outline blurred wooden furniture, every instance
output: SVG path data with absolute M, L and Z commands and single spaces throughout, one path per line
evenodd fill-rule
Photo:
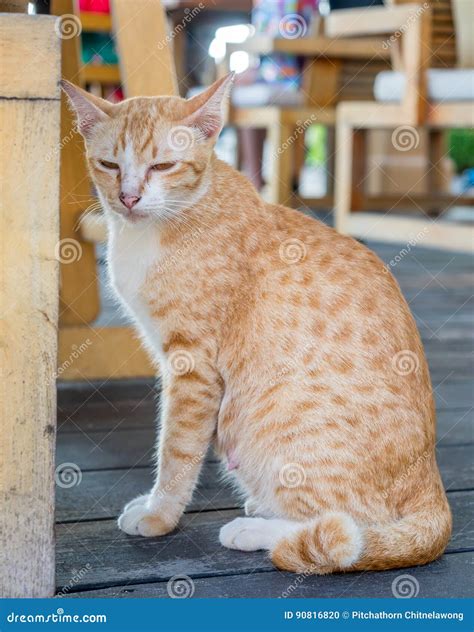
M 375 239 L 401 241 L 408 241 L 412 235 L 426 229 L 423 244 L 449 249 L 472 250 L 474 243 L 474 233 L 471 226 L 436 222 L 432 220 L 389 216 L 387 212 L 383 217 L 359 212 L 351 214 L 352 210 L 361 210 L 365 205 L 364 195 L 366 144 L 367 131 L 373 129 L 394 130 L 392 139 L 399 133 L 401 141 L 416 145 L 419 129 L 429 129 L 431 140 L 432 186 L 436 186 L 437 166 L 445 152 L 442 131 L 451 128 L 471 128 L 474 121 L 474 102 L 465 100 L 456 102 L 448 99 L 433 102 L 427 92 L 427 72 L 430 67 L 439 66 L 445 68 L 453 65 L 457 58 L 461 66 L 469 57 L 472 63 L 473 39 L 463 35 L 464 28 L 472 26 L 472 6 L 468 0 L 438 0 L 432 9 L 428 4 L 416 4 L 392 1 L 389 7 L 340 11 L 329 17 L 327 25 L 329 34 L 338 37 L 368 36 L 385 33 L 387 45 L 392 49 L 394 68 L 403 73 L 405 88 L 400 102 L 362 102 L 340 103 L 337 109 L 337 138 L 335 224 L 338 231 Z M 438 195 L 437 204 L 452 204 L 456 198 L 446 198 L 433 191 L 433 197 Z M 456 24 L 456 41 L 450 19 L 452 7 Z M 425 210 L 418 203 L 419 210 Z
M 60 111 L 60 42 L 55 32 L 55 21 L 53 17 L 3 13 L 0 17 L 0 66 L 1 70 L 0 113 L 2 123 L 0 135 L 0 171 L 1 177 L 0 250 L 3 256 L 0 271 L 0 302 L 2 309 L 0 344 L 1 372 L 0 389 L 0 594 L 3 598 L 50 597 L 54 596 L 54 462 L 56 419 L 56 390 L 55 386 L 58 312 L 58 263 L 56 255 L 59 237 L 59 156 L 56 150 L 59 137 Z
M 285 204 L 299 203 L 302 198 L 293 201 L 293 191 L 298 143 L 302 140 L 304 129 L 312 123 L 319 123 L 329 128 L 332 134 L 335 124 L 337 103 L 342 99 L 371 99 L 374 76 L 380 71 L 389 67 L 390 52 L 383 47 L 383 38 L 371 37 L 341 40 L 322 34 L 306 36 L 296 39 L 274 38 L 263 35 L 256 35 L 242 44 L 227 45 L 226 62 L 227 67 L 232 52 L 243 50 L 254 55 L 266 55 L 276 53 L 286 53 L 304 57 L 303 75 L 301 89 L 304 95 L 304 102 L 302 106 L 268 105 L 254 107 L 232 106 L 230 112 L 230 123 L 238 128 L 266 128 L 270 155 L 272 159 L 269 202 Z M 333 203 L 331 169 L 333 151 L 329 150 L 329 165 L 328 196 L 304 201 L 314 207 L 330 207 Z M 330 139 L 329 147 L 334 146 Z
M 62 246 L 61 267 L 59 353 L 58 364 L 58 376 L 65 380 L 84 380 L 152 376 L 155 372 L 131 327 L 95 327 L 94 322 L 100 313 L 99 276 L 95 253 L 95 244 L 106 240 L 105 220 L 93 195 L 85 161 L 82 137 L 77 132 L 73 118 L 63 95 L 61 114 L 61 242 Z M 70 20 L 73 15 L 77 25 L 72 37 L 63 38 L 62 77 L 84 87 L 89 81 L 98 79 L 80 61 L 80 35 L 83 19 L 90 29 L 92 24 L 99 29 L 112 24 L 119 53 L 120 69 L 119 77 L 127 96 L 175 94 L 178 90 L 170 48 L 166 45 L 158 46 L 158 42 L 167 42 L 168 33 L 163 10 L 159 2 L 152 0 L 112 0 L 112 23 L 107 16 L 79 14 L 75 0 L 52 0 L 52 13 Z

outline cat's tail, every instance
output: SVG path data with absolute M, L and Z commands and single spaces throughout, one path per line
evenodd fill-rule
M 304 574 L 325 574 L 348 568 L 358 561 L 362 553 L 364 544 L 363 531 L 347 513 L 331 512 L 302 525 L 301 529 L 278 541 L 271 552 L 272 563 L 278 568 Z
M 443 552 L 449 540 L 451 532 L 451 514 L 445 496 L 436 508 L 430 507 L 415 512 L 391 523 L 361 527 L 346 513 L 328 513 L 302 526 L 301 530 L 277 542 L 272 551 L 272 560 L 277 568 L 305 574 L 323 574 L 347 570 L 381 570 L 425 564 L 438 558 Z

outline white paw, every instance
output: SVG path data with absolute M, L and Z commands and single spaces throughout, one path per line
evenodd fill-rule
M 123 512 L 124 513 L 131 509 L 132 507 L 141 505 L 145 507 L 150 496 L 150 494 L 143 494 L 134 499 L 125 505 Z
M 150 509 L 148 505 L 149 495 L 143 495 L 128 503 L 121 514 L 118 519 L 118 525 L 121 530 L 130 535 L 140 535 L 145 537 L 149 537 L 162 535 L 171 531 L 173 527 L 168 524 L 160 518 L 160 512 Z
M 236 518 L 231 522 L 223 526 L 220 531 L 219 538 L 221 544 L 228 548 L 246 551 L 254 551 L 268 548 L 268 538 L 266 537 L 267 525 L 267 520 L 260 518 Z
M 130 535 L 146 535 L 142 532 L 141 525 L 143 519 L 152 515 L 150 511 L 143 504 L 137 504 L 130 506 L 131 503 L 128 504 L 118 519 L 118 525 L 121 530 Z

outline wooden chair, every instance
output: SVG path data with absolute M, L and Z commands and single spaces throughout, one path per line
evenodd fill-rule
M 63 94 L 61 113 L 61 242 L 64 254 L 61 258 L 60 321 L 59 341 L 58 378 L 68 380 L 138 377 L 152 376 L 154 372 L 146 354 L 130 327 L 93 326 L 101 310 L 95 245 L 106 240 L 105 221 L 100 212 L 84 212 L 95 203 L 85 163 L 82 138 L 74 130 L 74 122 Z M 52 12 L 59 16 L 75 16 L 75 36 L 62 39 L 62 77 L 85 87 L 89 82 L 114 83 L 119 79 L 126 96 L 177 94 L 177 85 L 170 47 L 156 45 L 161 41 L 166 43 L 168 34 L 165 16 L 160 3 L 153 0 L 112 0 L 112 22 L 109 16 L 80 13 L 74 0 L 52 0 Z M 83 65 L 80 60 L 80 33 L 83 28 L 98 30 L 114 30 L 121 68 Z
M 335 37 L 351 37 L 385 34 L 388 47 L 392 50 L 394 68 L 403 72 L 405 90 L 399 102 L 365 102 L 339 103 L 337 110 L 337 140 L 335 210 L 335 226 L 341 232 L 376 239 L 404 242 L 424 229 L 423 244 L 450 249 L 471 250 L 474 243 L 474 232 L 470 226 L 436 222 L 426 217 L 422 220 L 409 217 L 379 216 L 360 212 L 364 205 L 364 185 L 366 178 L 367 132 L 374 129 L 390 130 L 394 144 L 410 143 L 415 147 L 420 130 L 427 129 L 430 135 L 431 187 L 435 190 L 440 159 L 444 156 L 443 129 L 472 127 L 474 119 L 473 101 L 452 102 L 448 99 L 438 102 L 431 100 L 427 91 L 428 69 L 435 67 L 452 67 L 457 58 L 460 66 L 472 64 L 473 39 L 465 35 L 464 28 L 473 24 L 469 0 L 439 0 L 431 5 L 393 2 L 388 7 L 340 11 L 328 18 L 327 31 Z M 452 205 L 456 198 L 433 193 L 431 204 Z M 451 10 L 454 10 L 455 31 L 452 25 Z M 427 208 L 417 204 L 419 211 Z
M 329 147 L 334 146 L 331 142 L 331 133 L 335 125 L 337 103 L 342 99 L 371 99 L 373 79 L 378 72 L 389 67 L 389 52 L 384 49 L 382 38 L 334 39 L 324 34 L 324 24 L 320 24 L 319 33 L 295 39 L 275 38 L 259 35 L 252 37 L 243 44 L 228 45 L 226 53 L 226 63 L 228 67 L 230 55 L 237 50 L 244 50 L 253 55 L 260 55 L 276 53 L 288 53 L 304 57 L 302 84 L 304 104 L 298 107 L 290 107 L 279 105 L 267 105 L 259 107 L 243 107 L 231 106 L 228 122 L 238 128 L 262 128 L 266 129 L 270 155 L 272 160 L 269 199 L 273 203 L 289 204 L 300 203 L 302 198 L 293 199 L 293 187 L 301 161 L 297 159 L 299 142 L 303 136 L 302 129 L 314 122 L 328 127 L 330 131 Z M 332 177 L 328 183 L 328 194 L 323 198 L 302 200 L 313 207 L 332 207 Z M 334 173 L 331 167 L 333 152 L 329 150 L 329 174 Z

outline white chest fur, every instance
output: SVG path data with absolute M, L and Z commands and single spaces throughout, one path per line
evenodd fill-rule
M 157 322 L 151 319 L 149 304 L 143 297 L 143 289 L 149 268 L 157 264 L 160 258 L 160 252 L 159 235 L 154 227 L 139 225 L 125 225 L 120 221 L 110 222 L 107 252 L 109 278 L 113 289 L 120 299 L 128 314 L 134 321 L 147 344 L 155 354 L 161 354 L 161 339 Z

